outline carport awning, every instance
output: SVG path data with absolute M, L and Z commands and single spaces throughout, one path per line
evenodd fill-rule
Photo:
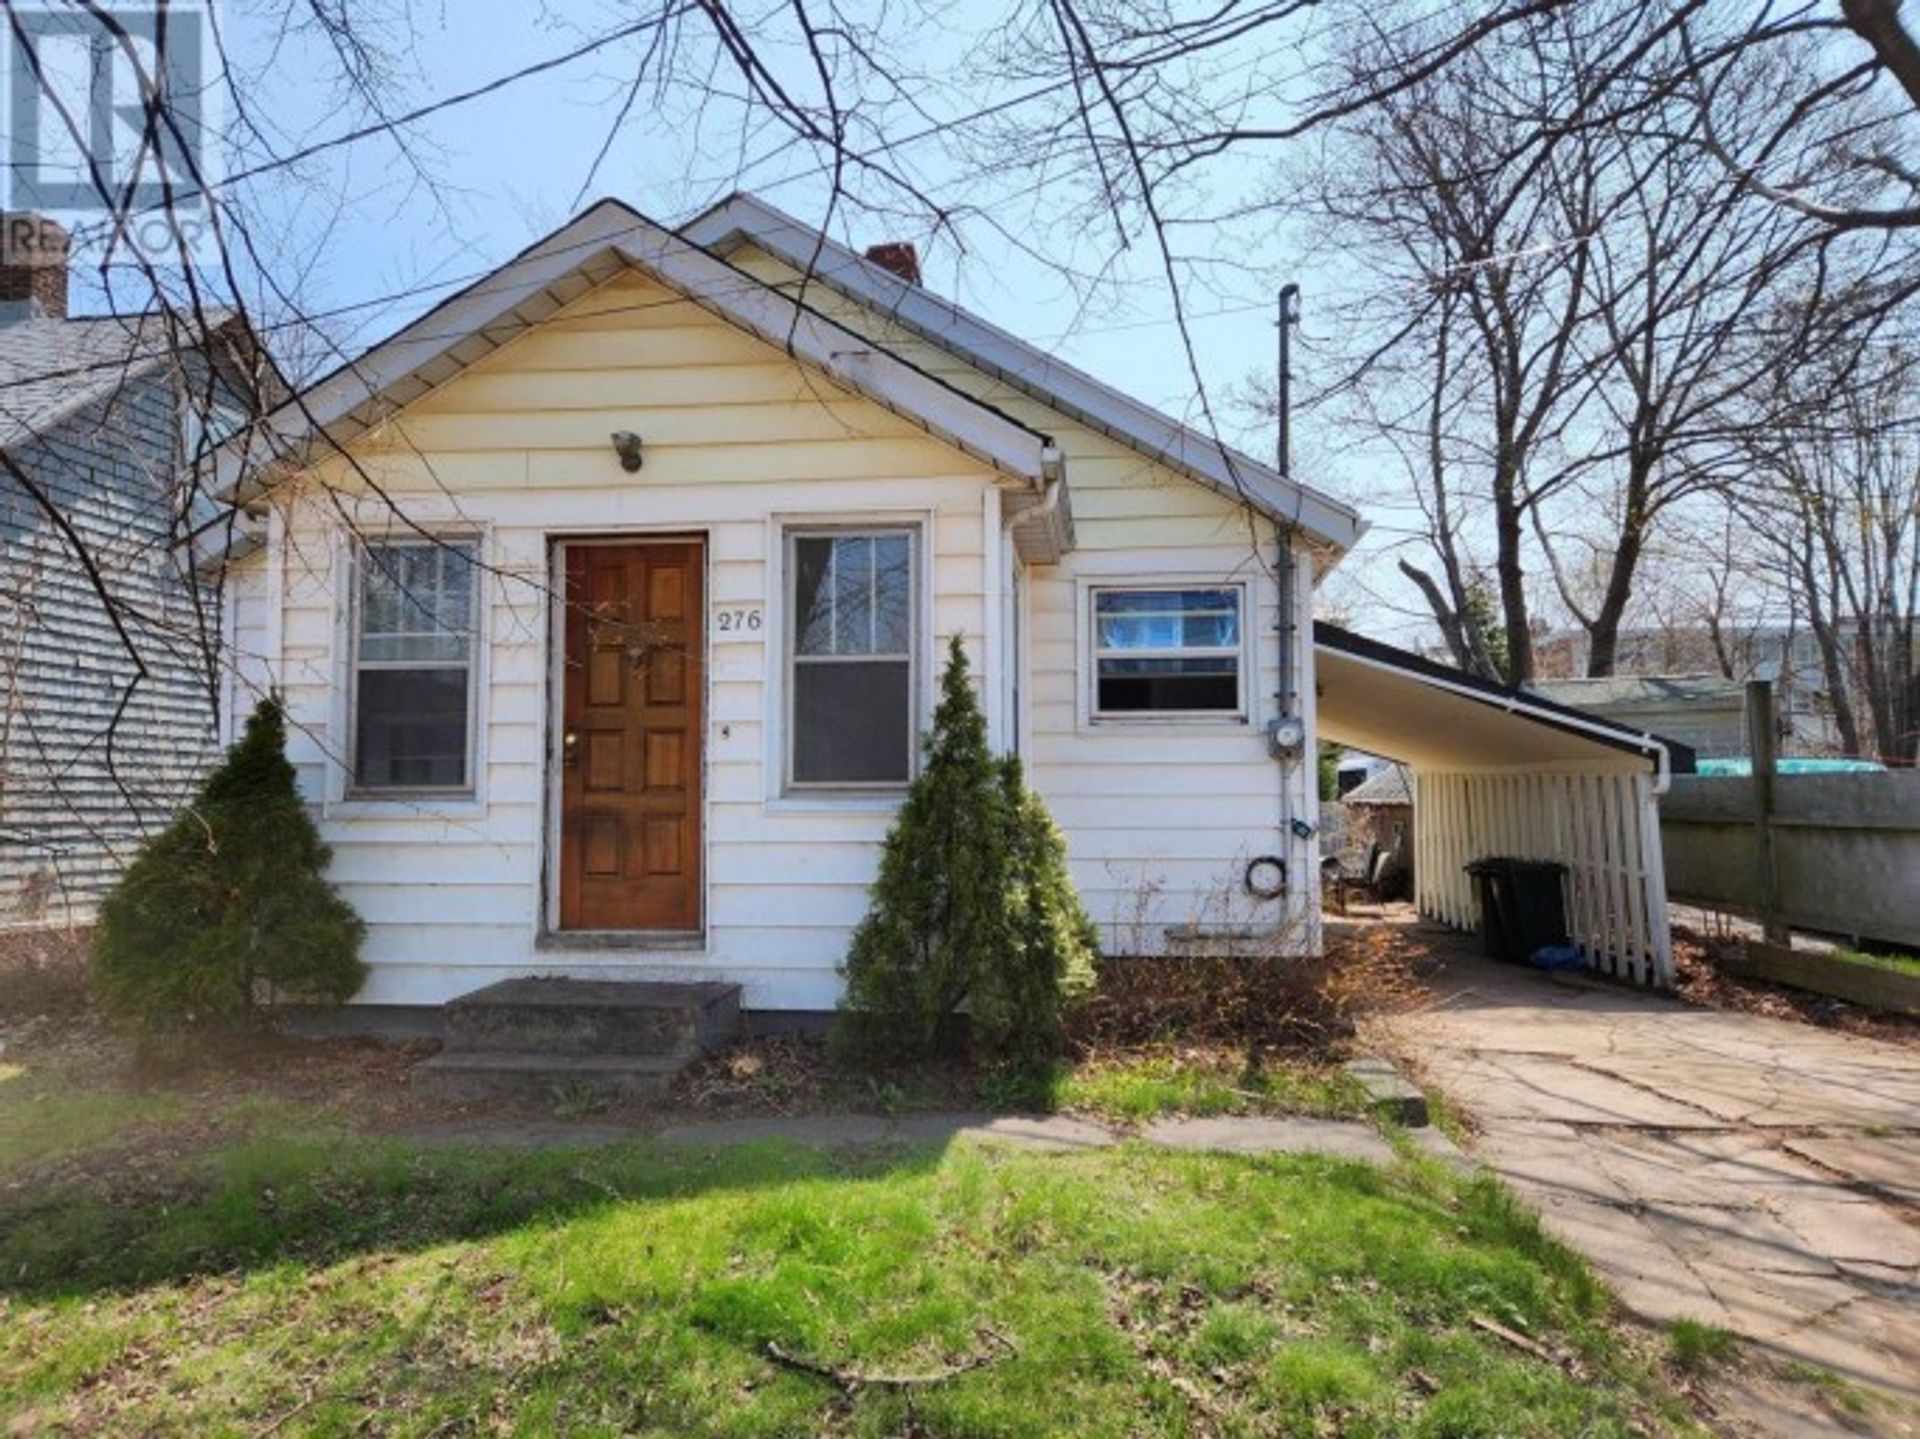
M 1467 869 L 1477 859 L 1494 856 L 1557 862 L 1564 867 L 1568 936 L 1595 968 L 1644 983 L 1669 986 L 1673 972 L 1657 806 L 1668 773 L 1692 771 L 1691 749 L 1531 694 L 1495 684 L 1328 624 L 1315 625 L 1317 726 L 1322 737 L 1408 763 L 1414 778 L 1414 871 L 1417 903 L 1424 914 L 1463 929 L 1481 925 L 1480 899 Z
M 1642 763 L 1683 773 L 1693 769 L 1692 749 L 1525 692 L 1492 683 L 1330 624 L 1315 623 L 1318 730 L 1325 739 L 1422 767 L 1451 770 L 1566 767 L 1607 761 Z

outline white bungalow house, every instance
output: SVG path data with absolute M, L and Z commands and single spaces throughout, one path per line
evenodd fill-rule
M 754 198 L 738 196 L 672 231 L 606 200 L 292 400 L 230 465 L 231 492 L 255 522 L 256 548 L 230 558 L 231 724 L 270 686 L 290 707 L 291 754 L 333 853 L 333 877 L 368 922 L 366 1005 L 436 1005 L 502 978 L 535 975 L 737 982 L 754 1011 L 825 1011 L 930 710 L 948 637 L 965 643 L 996 745 L 1018 752 L 1066 835 L 1075 881 L 1111 952 L 1166 952 L 1221 931 L 1309 951 L 1319 944 L 1314 587 L 1364 529 L 1352 509 L 1149 409 L 923 288 L 905 246 L 863 258 Z M 1574 764 L 1652 779 L 1667 764 L 1642 735 L 1560 726 Z M 1541 744 L 1525 757 L 1536 768 L 1563 755 Z M 1524 725 L 1527 700 L 1498 700 Z

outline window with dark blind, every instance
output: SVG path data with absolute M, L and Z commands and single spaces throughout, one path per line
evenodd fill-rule
M 471 787 L 472 696 L 478 584 L 476 544 L 472 541 L 409 541 L 368 543 L 362 552 L 354 622 L 353 782 L 355 790 L 465 790 Z
M 1092 711 L 1095 717 L 1237 716 L 1245 713 L 1241 682 L 1240 587 L 1216 588 L 1099 588 L 1092 591 L 1094 680 Z
M 788 686 L 789 781 L 799 787 L 902 787 L 911 776 L 916 732 L 914 695 L 915 537 L 911 530 L 795 532 L 789 536 L 790 609 Z

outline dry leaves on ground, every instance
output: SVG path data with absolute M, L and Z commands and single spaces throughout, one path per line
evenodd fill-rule
M 1920 1046 L 1920 1021 L 1876 1012 L 1841 1000 L 1733 975 L 1726 962 L 1738 956 L 1741 939 L 1706 936 L 1680 926 L 1673 930 L 1677 994 L 1690 1002 L 1705 1006 L 1815 1025 L 1888 1042 Z

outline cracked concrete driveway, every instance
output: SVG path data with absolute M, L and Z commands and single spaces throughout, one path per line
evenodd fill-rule
M 1813 1365 L 1893 1399 L 1881 1433 L 1915 1433 L 1920 1406 L 1920 1050 L 1749 1015 L 1703 1009 L 1607 986 L 1556 980 L 1460 954 L 1459 940 L 1439 940 L 1434 947 L 1450 952 L 1428 1008 L 1390 1021 L 1386 1040 L 1478 1128 L 1476 1154 L 1538 1207 L 1550 1231 L 1589 1257 L 1631 1311 L 1659 1323 L 1686 1316 L 1739 1333 L 1779 1359 Z

